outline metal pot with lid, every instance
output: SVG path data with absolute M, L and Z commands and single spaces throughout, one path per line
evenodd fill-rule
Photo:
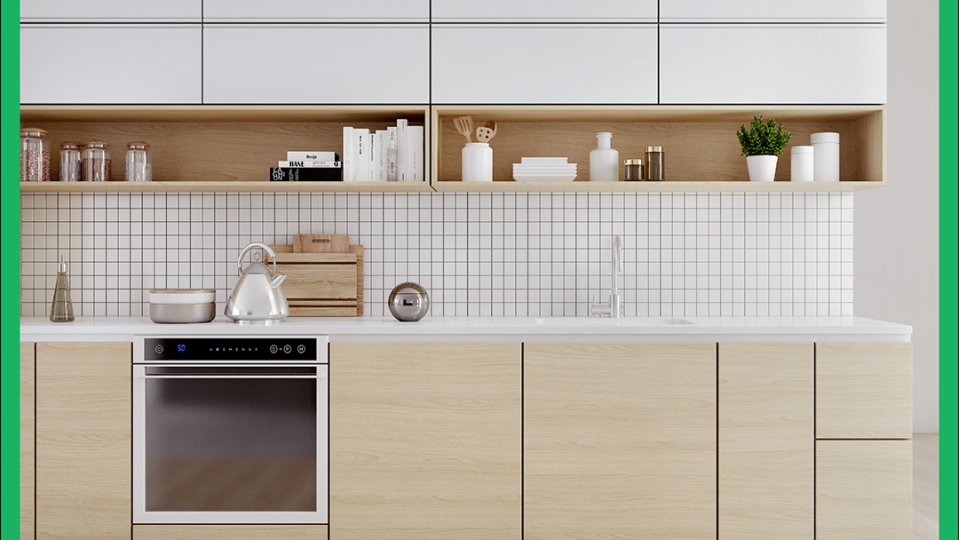
M 289 315 L 289 306 L 280 286 L 286 275 L 274 276 L 276 265 L 275 254 L 269 246 L 261 243 L 251 243 L 240 252 L 237 262 L 239 278 L 227 303 L 224 314 L 233 321 L 242 324 L 257 324 L 266 325 L 275 323 Z M 255 260 L 243 268 L 242 261 L 247 252 L 256 247 L 258 247 L 269 253 L 273 261 L 272 269 L 260 262 Z

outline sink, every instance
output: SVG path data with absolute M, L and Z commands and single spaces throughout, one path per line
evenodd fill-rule
M 577 327 L 609 327 L 613 326 L 626 327 L 640 327 L 686 325 L 696 324 L 686 319 L 673 317 L 622 317 L 617 319 L 598 317 L 543 317 L 534 319 L 536 324 L 542 326 Z

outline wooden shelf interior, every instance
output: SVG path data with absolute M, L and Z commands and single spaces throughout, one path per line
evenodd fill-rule
M 745 156 L 741 152 L 736 132 L 741 125 L 750 123 L 754 115 L 777 119 L 793 136 L 777 165 L 776 181 L 788 181 L 790 176 L 790 146 L 808 145 L 811 133 L 830 131 L 840 133 L 840 182 L 868 182 L 872 187 L 885 183 L 884 144 L 884 106 L 813 107 L 711 106 L 671 106 L 489 107 L 433 107 L 433 155 L 434 187 L 443 192 L 443 183 L 460 181 L 461 175 L 461 152 L 466 139 L 455 130 L 453 118 L 470 114 L 476 126 L 495 119 L 499 131 L 490 144 L 493 151 L 493 182 L 512 182 L 512 164 L 520 162 L 522 157 L 566 157 L 577 166 L 576 183 L 589 181 L 589 152 L 597 146 L 596 132 L 612 132 L 612 147 L 619 151 L 620 160 L 645 157 L 645 146 L 664 146 L 665 180 L 685 182 L 739 182 L 748 180 Z M 654 189 L 644 188 L 613 188 L 609 191 L 641 191 Z
M 24 106 L 21 110 L 21 127 L 39 127 L 48 131 L 54 156 L 51 175 L 57 179 L 59 145 L 65 141 L 103 140 L 110 144 L 112 181 L 122 181 L 126 143 L 133 141 L 143 141 L 150 144 L 154 180 L 160 182 L 269 183 L 269 168 L 286 159 L 286 151 L 334 151 L 342 155 L 342 127 L 347 126 L 383 130 L 400 118 L 408 119 L 411 125 L 426 126 L 428 106 L 303 106 L 299 107 L 271 106 L 172 106 L 109 106 L 74 106 L 70 107 Z M 359 187 L 349 188 L 310 187 L 302 190 L 367 190 Z M 430 137 L 427 125 L 425 136 Z

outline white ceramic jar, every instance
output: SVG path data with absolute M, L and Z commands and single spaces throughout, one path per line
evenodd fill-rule
M 493 153 L 488 143 L 467 143 L 462 151 L 462 181 L 467 182 L 473 181 L 492 182 Z
M 794 182 L 810 182 L 814 180 L 814 148 L 811 146 L 793 146 L 791 149 L 791 175 L 790 180 Z
M 809 139 L 814 150 L 814 180 L 818 182 L 839 182 L 839 176 L 840 161 L 839 156 L 839 133 L 831 132 L 812 133 Z

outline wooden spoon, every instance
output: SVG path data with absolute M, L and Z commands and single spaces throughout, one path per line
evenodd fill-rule
M 486 127 L 477 127 L 476 130 L 476 135 L 478 142 L 483 143 L 488 143 L 492 136 L 493 131 Z
M 471 134 L 473 130 L 472 118 L 469 116 L 462 116 L 454 119 L 454 124 L 459 133 L 463 135 L 467 138 L 467 142 L 472 143 Z
M 491 130 L 491 135 L 490 133 L 489 139 L 491 139 L 495 136 L 497 128 L 497 124 L 496 122 L 491 120 L 492 121 L 488 121 L 485 125 L 485 129 L 486 128 Z

